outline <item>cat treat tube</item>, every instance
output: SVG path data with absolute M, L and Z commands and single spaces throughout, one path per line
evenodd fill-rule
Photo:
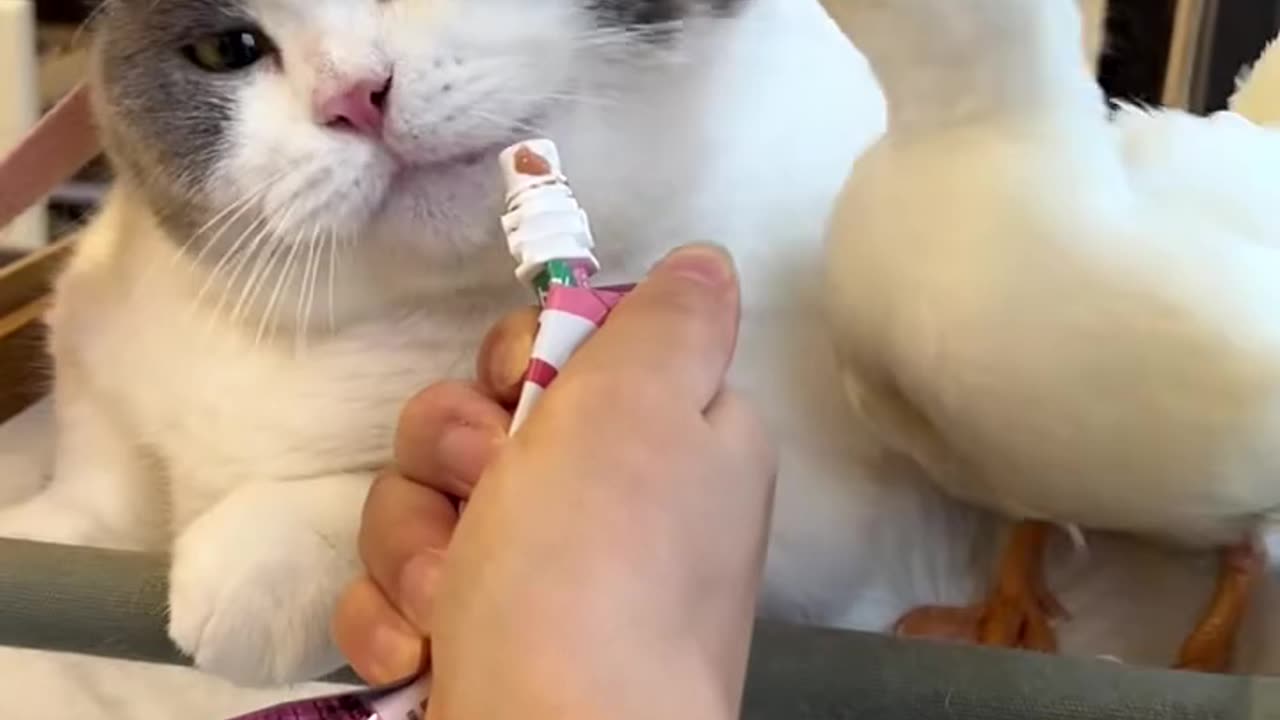
M 561 169 L 559 153 L 551 140 L 535 139 L 516 144 L 501 153 L 500 160 L 507 189 L 507 209 L 501 220 L 510 252 L 517 263 L 516 276 L 535 293 L 542 308 L 529 366 L 510 428 L 513 434 L 523 423 L 535 403 L 571 355 L 601 324 L 630 287 L 592 288 L 588 282 L 600 267 L 592 252 L 594 244 L 587 215 L 578 204 Z
M 409 683 L 389 688 L 302 700 L 283 704 L 237 717 L 232 720 L 422 720 L 426 715 L 427 699 L 429 695 L 429 675 Z

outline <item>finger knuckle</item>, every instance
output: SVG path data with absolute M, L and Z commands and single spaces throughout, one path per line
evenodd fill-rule
M 771 474 L 776 474 L 779 461 L 777 444 L 762 416 L 745 396 L 731 389 L 725 389 L 717 400 L 723 422 L 723 431 L 728 434 L 725 439 L 735 452 L 745 457 L 753 466 L 763 468 Z
M 361 524 L 357 537 L 357 549 L 361 558 L 366 558 L 371 550 L 377 543 L 375 536 L 379 529 L 385 527 L 386 523 L 379 517 L 385 508 L 385 499 L 392 484 L 399 479 L 397 472 L 391 468 L 384 468 L 375 479 L 365 497 L 361 518 Z
M 432 384 L 416 393 L 403 405 L 398 419 L 399 427 L 414 427 L 430 421 L 441 414 L 441 409 L 459 401 L 463 396 L 461 383 L 454 381 L 446 381 Z
M 393 444 L 393 453 L 398 462 L 417 454 L 416 449 L 431 439 L 429 433 L 438 432 L 448 420 L 462 415 L 469 403 L 475 402 L 479 395 L 473 387 L 461 381 L 447 381 L 434 384 L 420 391 L 403 405 L 397 421 Z

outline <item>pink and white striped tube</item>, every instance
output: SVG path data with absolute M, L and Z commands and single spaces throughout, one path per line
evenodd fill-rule
M 385 688 L 373 689 L 338 695 L 320 697 L 285 703 L 233 718 L 232 720 L 423 720 L 426 715 L 427 698 L 430 694 L 430 679 L 428 675 L 416 680 Z
M 542 394 L 557 376 L 570 357 L 603 323 L 611 311 L 633 286 L 618 286 L 607 288 L 561 286 L 555 285 L 550 290 L 539 319 L 539 328 L 535 337 L 529 365 L 516 409 L 513 415 L 510 432 L 514 434 L 523 423 Z

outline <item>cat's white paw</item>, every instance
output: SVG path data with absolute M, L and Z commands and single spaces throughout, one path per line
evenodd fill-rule
M 312 679 L 341 667 L 343 660 L 330 639 L 329 622 L 338 596 L 352 574 L 355 547 L 344 547 L 275 504 L 250 493 L 229 498 L 193 523 L 179 538 L 175 546 L 170 581 L 170 638 L 202 669 L 246 685 L 282 684 Z

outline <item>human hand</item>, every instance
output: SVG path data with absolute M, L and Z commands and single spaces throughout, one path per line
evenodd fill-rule
M 478 478 L 505 441 L 510 421 L 508 410 L 517 402 L 538 322 L 538 309 L 526 308 L 507 315 L 489 331 L 477 356 L 477 382 L 438 382 L 410 400 L 400 415 L 394 445 L 395 464 L 383 472 L 373 484 L 365 503 L 358 549 L 367 572 L 346 589 L 333 619 L 333 636 L 354 670 L 365 680 L 375 686 L 401 681 L 424 670 L 428 660 L 431 610 L 446 549 L 459 519 L 456 500 L 468 498 Z
M 492 399 L 495 388 L 436 387 L 412 403 L 401 436 L 429 428 L 419 443 L 397 443 L 401 473 L 385 476 L 370 498 L 362 547 L 372 578 L 349 593 L 334 629 L 354 665 L 371 680 L 389 680 L 421 658 L 419 638 L 432 629 L 436 671 L 432 717 L 504 717 L 509 711 L 535 717 L 538 710 L 619 716 L 726 717 L 736 714 L 772 497 L 773 457 L 760 425 L 737 397 L 721 387 L 736 337 L 739 296 L 730 265 L 719 252 L 699 248 L 674 255 L 616 309 L 609 322 L 574 356 L 516 438 L 502 442 L 507 414 Z M 487 464 L 466 519 L 450 545 L 456 518 L 440 490 L 464 495 Z M 388 614 L 401 651 L 391 652 L 374 640 Z M 446 443 L 445 419 L 462 420 L 468 430 Z

